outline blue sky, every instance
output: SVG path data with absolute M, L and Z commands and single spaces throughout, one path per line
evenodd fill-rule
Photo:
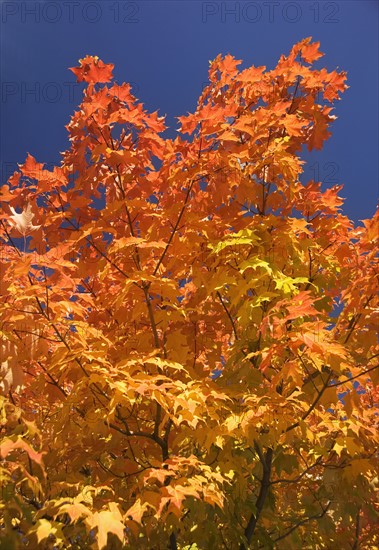
M 356 221 L 372 216 L 376 207 L 378 190 L 378 1 L 323 1 L 240 1 L 226 2 L 191 0 L 88 1 L 84 0 L 51 1 L 15 0 L 0 0 L 1 16 L 1 162 L 2 184 L 29 152 L 41 162 L 60 163 L 59 152 L 68 148 L 66 125 L 81 98 L 81 86 L 75 84 L 75 76 L 67 69 L 87 54 L 99 56 L 103 61 L 115 63 L 115 76 L 118 82 L 127 81 L 133 83 L 135 93 L 149 110 L 158 110 L 161 115 L 166 114 L 170 130 L 166 135 L 175 136 L 176 117 L 192 111 L 207 79 L 208 61 L 220 54 L 231 54 L 243 61 L 243 67 L 265 65 L 272 69 L 282 53 L 287 54 L 294 43 L 309 36 L 321 43 L 321 49 L 325 54 L 317 66 L 348 71 L 348 89 L 334 111 L 338 118 L 332 129 L 333 134 L 323 151 L 306 155 L 304 179 L 319 178 L 325 187 L 336 183 L 345 185 L 341 195 L 346 198 L 344 212 Z

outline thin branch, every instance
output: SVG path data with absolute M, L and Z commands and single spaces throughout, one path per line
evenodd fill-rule
M 348 341 L 354 330 L 356 326 L 356 325 L 361 317 L 362 313 L 360 313 L 353 316 L 348 326 L 348 333 L 344 341 L 345 345 Z M 363 307 L 363 309 L 365 309 L 373 297 L 373 295 L 370 295 L 366 301 Z
M 192 189 L 193 185 L 196 180 L 192 180 L 188 188 L 185 198 L 184 203 L 180 212 L 178 218 L 167 243 L 160 258 L 159 259 L 157 264 L 154 270 L 153 275 L 155 276 L 159 269 L 159 268 L 163 261 L 168 250 L 175 235 L 181 220 L 184 214 Z M 202 179 L 203 175 L 202 177 L 198 179 Z
M 375 366 L 368 369 L 367 369 L 359 374 L 346 379 L 343 381 L 337 382 L 328 386 L 329 388 L 332 387 L 337 387 L 343 385 L 364 375 L 379 368 L 379 365 L 375 365 Z
M 256 513 L 251 515 L 247 526 L 244 533 L 247 541 L 247 544 L 250 545 L 258 521 L 261 515 L 268 495 L 270 484 L 270 479 L 273 455 L 273 448 L 268 448 L 265 454 L 263 454 L 257 442 L 255 440 L 254 446 L 261 461 L 263 469 L 263 476 L 261 481 L 259 494 L 256 503 Z M 245 544 L 241 543 L 239 550 L 246 550 Z
M 321 464 L 322 457 L 319 457 L 316 461 L 315 463 L 308 467 L 300 474 L 296 478 L 290 479 L 286 479 L 284 478 L 271 481 L 271 485 L 277 484 L 280 483 L 296 483 L 302 479 L 310 470 Z
M 67 393 L 59 384 L 48 371 L 39 360 L 37 363 L 41 368 L 44 372 L 49 378 L 51 382 L 50 383 L 56 387 L 66 398 L 68 394 Z
M 236 328 L 235 323 L 230 313 L 225 304 L 219 291 L 216 292 L 216 293 L 227 315 L 231 323 L 234 335 L 236 340 L 238 340 L 238 336 Z
M 332 373 L 330 373 L 327 378 L 327 379 L 323 385 L 316 398 L 312 404 L 306 412 L 302 415 L 301 420 L 302 421 L 306 419 L 312 412 L 321 398 L 323 394 L 328 387 L 329 382 L 332 377 Z M 286 433 L 299 426 L 300 425 L 300 421 L 298 421 L 286 428 L 285 433 Z
M 355 530 L 355 538 L 352 550 L 358 550 L 360 545 L 359 541 L 361 528 L 360 519 L 360 507 L 357 512 Z
M 307 517 L 303 519 L 298 522 L 286 532 L 282 535 L 276 538 L 273 542 L 277 542 L 281 540 L 282 540 L 288 536 L 302 525 L 308 522 L 313 520 L 322 518 L 326 513 L 331 505 L 331 501 L 329 501 L 329 502 L 325 508 L 322 508 L 322 512 L 320 514 L 316 514 L 312 516 Z
M 124 479 L 126 476 L 126 474 L 118 474 L 113 471 L 102 463 L 100 459 L 96 459 L 98 460 L 96 461 L 101 468 L 106 472 L 117 478 Z

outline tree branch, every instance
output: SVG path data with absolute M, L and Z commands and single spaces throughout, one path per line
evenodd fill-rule
M 238 336 L 236 328 L 235 323 L 230 313 L 225 304 L 219 291 L 216 292 L 216 293 L 227 315 L 231 323 L 234 335 L 236 340 L 238 340 Z
M 327 378 L 321 389 L 318 393 L 317 397 L 307 411 L 302 415 L 301 420 L 302 421 L 306 419 L 311 413 L 315 408 L 317 404 L 321 398 L 323 394 L 328 387 L 329 382 L 332 377 L 332 373 L 330 373 Z M 285 431 L 285 433 L 287 433 L 300 425 L 300 421 L 298 421 L 288 427 Z
M 270 479 L 273 455 L 273 448 L 268 448 L 264 456 L 257 442 L 255 440 L 254 445 L 263 467 L 263 474 L 261 482 L 259 494 L 256 503 L 256 513 L 251 515 L 247 526 L 244 533 L 247 541 L 247 544 L 250 545 L 256 526 L 264 507 L 265 501 L 266 501 L 270 485 Z M 241 542 L 240 550 L 246 550 L 245 544 Z
M 359 548 L 359 541 L 361 528 L 360 521 L 360 507 L 357 512 L 356 520 L 355 533 L 355 538 L 354 543 L 352 547 L 352 550 L 358 550 Z
M 345 384 L 360 377 L 373 371 L 379 368 L 379 365 L 375 365 L 375 366 L 368 369 L 367 369 L 359 374 L 346 379 L 343 381 L 337 382 L 328 386 L 329 388 L 333 387 L 337 387 Z
M 302 479 L 309 471 L 317 466 L 321 464 L 322 457 L 320 456 L 316 461 L 315 463 L 308 467 L 300 474 L 295 478 L 291 479 L 286 479 L 284 478 L 271 481 L 271 485 L 277 484 L 280 483 L 296 483 Z
M 326 507 L 327 508 L 323 508 L 321 514 L 316 514 L 303 519 L 298 522 L 286 532 L 282 535 L 276 538 L 273 542 L 277 542 L 284 539 L 285 538 L 302 525 L 308 522 L 313 520 L 322 518 L 326 513 L 331 505 L 331 501 L 329 501 L 329 502 Z M 259 547 L 262 548 L 264 547 Z

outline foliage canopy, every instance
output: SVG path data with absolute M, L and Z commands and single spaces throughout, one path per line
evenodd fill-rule
M 30 155 L 1 189 L 1 420 L 2 548 L 247 549 L 322 549 L 379 548 L 377 491 L 378 408 L 377 276 L 378 214 L 357 226 L 341 212 L 340 186 L 323 190 L 319 181 L 300 182 L 302 148 L 321 149 L 334 119 L 332 105 L 346 88 L 346 73 L 312 67 L 320 56 L 319 45 L 308 38 L 295 45 L 288 56 L 281 56 L 275 70 L 264 67 L 237 68 L 241 62 L 226 54 L 210 62 L 209 83 L 200 95 L 195 112 L 179 118 L 180 126 L 176 139 L 163 138 L 164 118 L 146 111 L 127 85 L 113 82 L 112 65 L 87 55 L 72 72 L 86 85 L 82 103 L 67 126 L 71 145 L 62 155 L 61 165 L 49 170 Z

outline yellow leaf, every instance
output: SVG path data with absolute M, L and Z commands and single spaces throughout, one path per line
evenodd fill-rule
M 344 444 L 341 445 L 339 442 L 340 440 L 338 439 L 335 443 L 333 449 L 337 454 L 340 458 L 342 450 L 346 449 Z
M 373 467 L 370 463 L 369 459 L 356 459 L 351 462 L 345 470 L 345 472 L 344 472 L 349 479 L 351 475 L 354 478 L 358 477 L 361 473 L 363 475 Z
M 97 536 L 97 541 L 99 550 L 107 546 L 108 533 L 112 533 L 116 535 L 122 543 L 124 540 L 124 524 L 120 521 L 121 515 L 116 507 L 113 511 L 104 510 L 95 513 L 89 522 L 92 529 L 97 527 L 98 531 Z
M 260 267 L 267 271 L 267 272 L 270 276 L 272 274 L 272 270 L 268 262 L 258 257 L 256 257 L 242 262 L 239 266 L 239 270 L 243 273 L 245 271 L 249 268 L 256 269 Z
M 80 517 L 85 516 L 90 516 L 91 514 L 90 510 L 82 504 L 80 503 L 73 503 L 71 504 L 65 504 L 59 509 L 59 513 L 66 513 L 69 515 L 72 522 L 76 522 Z
M 146 502 L 142 504 L 140 499 L 138 499 L 133 505 L 131 508 L 129 508 L 125 515 L 126 518 L 131 519 L 139 523 L 141 523 L 142 518 L 145 511 L 148 507 L 148 505 Z
M 54 535 L 54 536 L 58 533 L 58 529 L 49 521 L 45 519 L 39 519 L 34 527 L 30 529 L 29 534 L 36 534 L 38 543 L 39 544 L 45 539 L 49 537 L 49 535 Z
M 213 252 L 213 253 L 217 254 L 225 248 L 227 247 L 248 244 L 250 245 L 258 243 L 260 239 L 252 230 L 244 229 L 236 233 L 232 233 L 228 235 L 224 240 L 219 242 L 215 245 L 209 245 Z
M 352 437 L 347 437 L 346 440 L 346 447 L 350 455 L 353 455 L 351 456 L 358 454 L 362 451 L 362 449 L 357 443 L 356 439 Z
M 293 278 L 285 275 L 279 271 L 277 271 L 274 276 L 275 286 L 276 284 L 276 289 L 282 290 L 286 294 L 288 294 L 296 290 L 297 290 L 297 285 L 303 283 L 308 283 L 308 277 L 299 277 Z

